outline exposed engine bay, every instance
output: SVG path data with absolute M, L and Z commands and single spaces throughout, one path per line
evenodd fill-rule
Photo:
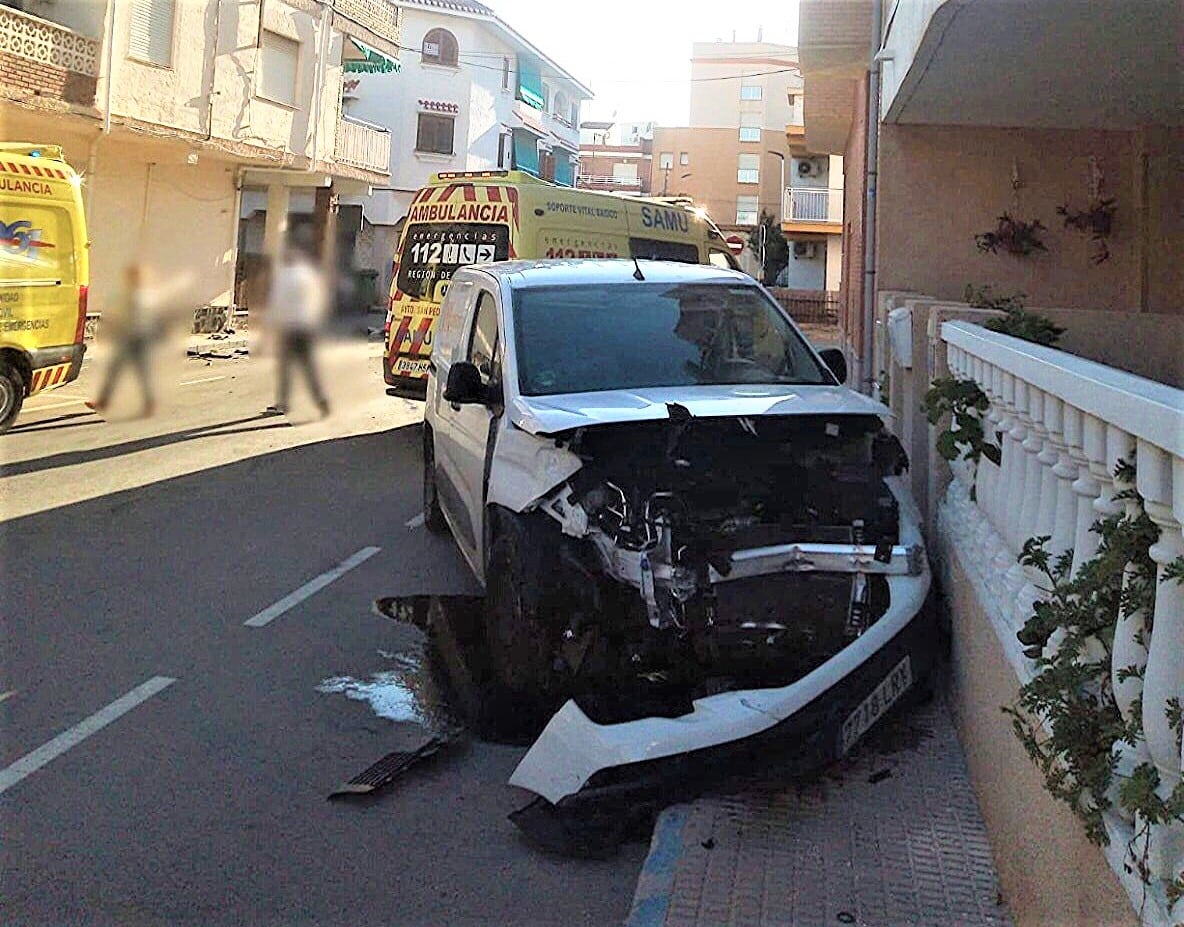
M 665 421 L 599 425 L 551 436 L 556 445 L 578 458 L 582 466 L 536 504 L 557 527 L 546 583 L 555 616 L 563 615 L 558 650 L 578 702 L 591 719 L 603 724 L 652 715 L 676 716 L 689 710 L 692 699 L 724 691 L 788 685 L 821 665 L 871 628 L 890 607 L 888 576 L 920 574 L 925 556 L 916 536 L 902 544 L 900 494 L 891 485 L 908 464 L 902 448 L 877 416 L 860 414 L 700 418 L 673 404 Z

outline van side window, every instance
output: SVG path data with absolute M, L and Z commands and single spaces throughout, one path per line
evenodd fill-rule
M 484 382 L 488 385 L 496 376 L 496 354 L 498 343 L 498 333 L 496 301 L 492 293 L 483 290 L 478 298 L 476 315 L 467 359 L 478 368 Z
M 639 259 L 673 261 L 691 264 L 698 264 L 700 260 L 699 250 L 697 246 L 693 244 L 642 238 L 630 238 L 631 257 Z

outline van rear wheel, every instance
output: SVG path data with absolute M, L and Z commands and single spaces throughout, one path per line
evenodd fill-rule
M 17 417 L 22 407 L 25 391 L 25 383 L 18 370 L 8 362 L 0 360 L 0 435 L 8 430 Z

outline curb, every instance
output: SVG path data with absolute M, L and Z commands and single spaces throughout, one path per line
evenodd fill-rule
M 649 852 L 640 873 L 631 910 L 624 927 L 663 927 L 671 901 L 675 871 L 683 849 L 683 832 L 691 810 L 691 805 L 682 804 L 669 807 L 660 814 L 655 824 Z

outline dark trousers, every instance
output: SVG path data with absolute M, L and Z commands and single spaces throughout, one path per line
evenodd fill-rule
M 121 342 L 109 366 L 98 400 L 99 406 L 106 406 L 109 402 L 122 371 L 128 364 L 132 365 L 139 379 L 144 406 L 150 409 L 154 404 L 149 367 L 149 357 L 150 345 L 148 337 L 134 336 L 125 339 Z
M 317 405 L 323 410 L 327 408 L 328 404 L 320 385 L 315 366 L 313 355 L 313 336 L 310 332 L 284 332 L 280 339 L 279 368 L 277 399 L 276 405 L 280 408 L 287 408 L 289 401 L 292 365 L 299 365 L 303 370 L 310 391 Z

